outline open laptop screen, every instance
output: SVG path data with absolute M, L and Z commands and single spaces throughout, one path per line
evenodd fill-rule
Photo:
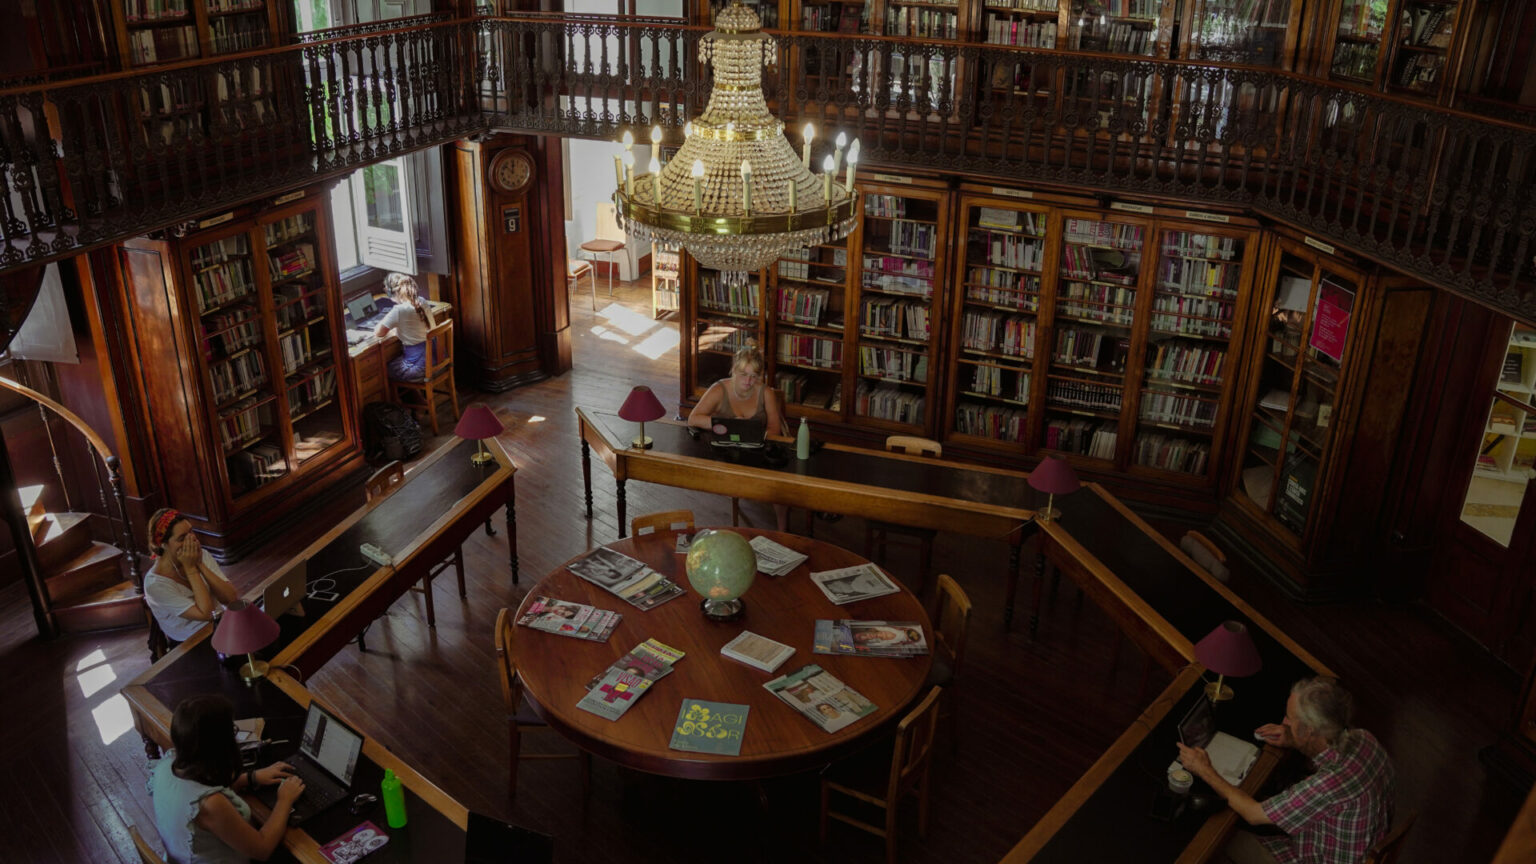
M 1208 700 L 1201 695 L 1180 722 L 1178 728 L 1181 742 L 1187 746 L 1201 748 L 1208 746 L 1216 734 L 1214 710 Z
M 339 781 L 349 787 L 361 751 L 362 737 L 319 706 L 318 702 L 311 701 L 307 714 L 301 748 L 303 752 Z

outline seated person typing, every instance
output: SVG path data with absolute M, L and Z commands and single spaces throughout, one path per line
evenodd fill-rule
M 385 286 L 394 303 L 376 328 L 375 335 L 382 339 L 393 329 L 402 345 L 402 354 L 389 362 L 388 374 L 391 379 L 399 381 L 413 381 L 422 379 L 424 374 L 427 333 L 436 323 L 428 305 L 420 299 L 414 278 L 404 274 L 392 273 L 385 278 Z
M 1216 773 L 1205 750 L 1178 744 L 1181 764 L 1212 787 L 1236 813 L 1252 825 L 1276 825 L 1284 835 L 1262 837 L 1239 830 L 1226 849 L 1227 860 L 1236 864 L 1294 864 L 1359 864 L 1370 846 L 1390 830 L 1394 770 L 1386 753 L 1369 731 L 1349 728 L 1353 698 L 1336 680 L 1318 677 L 1300 680 L 1292 687 L 1283 723 L 1262 725 L 1254 734 L 1269 744 L 1297 749 L 1309 759 L 1315 771 L 1302 781 L 1260 802 Z
M 705 392 L 689 414 L 688 425 L 709 430 L 714 417 L 761 420 L 770 434 L 788 434 L 777 389 L 768 386 L 763 377 L 765 362 L 762 352 L 751 344 L 736 351 L 733 357 L 730 377 L 713 383 Z M 787 506 L 775 504 L 775 512 L 779 531 L 787 530 Z
M 236 591 L 209 554 L 202 549 L 188 519 L 172 508 L 161 508 L 150 517 L 148 532 L 149 548 L 157 556 L 145 577 L 143 589 L 145 601 L 168 640 L 178 643 L 190 637 L 206 622 L 213 620 L 223 607 L 239 599 Z

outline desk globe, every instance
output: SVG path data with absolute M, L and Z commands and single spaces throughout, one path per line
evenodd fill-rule
M 686 572 L 690 585 L 702 596 L 701 609 L 707 617 L 720 621 L 729 621 L 741 617 L 745 603 L 739 598 L 752 586 L 757 570 L 757 556 L 748 541 L 738 533 L 722 530 L 704 530 L 694 538 L 686 558 Z

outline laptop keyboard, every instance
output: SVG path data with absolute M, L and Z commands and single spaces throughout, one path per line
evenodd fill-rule
M 306 785 L 305 791 L 296 803 L 300 811 L 310 814 L 317 812 L 346 796 L 347 791 L 317 767 L 302 758 L 291 762 L 295 772 Z

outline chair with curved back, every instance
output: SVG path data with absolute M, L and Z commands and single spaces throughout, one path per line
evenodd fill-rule
M 135 825 L 129 825 L 128 830 L 130 838 L 133 843 L 141 864 L 167 864 L 167 860 L 150 845 L 146 841 Z
M 1361 864 L 1393 864 L 1400 855 L 1405 837 L 1417 819 L 1418 811 L 1410 811 L 1398 819 L 1395 825 L 1379 840 L 1369 848 Z
M 455 567 L 460 598 L 467 598 L 462 548 L 461 543 L 451 556 L 430 567 L 417 584 L 410 589 L 424 594 L 426 617 L 430 629 L 435 629 L 435 612 L 432 589 L 432 581 L 451 564 Z M 389 494 L 406 481 L 404 465 L 397 460 L 386 464 L 373 473 L 365 483 L 367 503 L 371 503 Z M 359 637 L 359 647 L 366 651 L 362 633 Z
M 695 520 L 693 512 L 687 509 L 682 509 L 648 514 L 636 517 L 632 520 L 631 535 L 637 537 L 644 533 L 654 533 L 662 531 L 680 530 L 692 533 L 695 529 Z
M 918 836 L 926 836 L 928 813 L 929 769 L 942 689 L 934 686 L 921 701 L 898 725 L 889 759 L 884 758 L 885 748 L 871 747 L 845 761 L 828 766 L 821 774 L 820 840 L 825 844 L 830 819 L 836 819 L 886 839 L 886 864 L 895 864 L 898 806 L 902 797 L 911 792 L 918 796 Z M 832 809 L 832 796 L 834 792 L 884 810 L 884 824 L 876 825 Z
M 453 322 L 448 318 L 429 329 L 426 339 L 423 378 L 412 381 L 389 380 L 390 399 L 426 412 L 434 436 L 439 434 L 437 401 L 439 397 L 447 397 L 451 402 L 455 420 L 461 416 L 454 378 Z M 416 404 L 405 403 L 399 398 L 402 391 L 417 393 L 422 401 Z
M 933 628 L 932 641 L 933 665 L 927 683 L 944 688 L 944 708 L 941 712 L 941 717 L 948 717 L 950 742 L 952 753 L 958 746 L 957 718 L 959 695 L 957 684 L 964 656 L 972 604 L 968 595 L 948 573 L 937 576 L 936 595 L 930 617 Z
M 898 536 L 914 543 L 920 551 L 921 557 L 920 581 L 916 593 L 920 596 L 926 592 L 930 573 L 934 540 L 938 531 L 934 529 L 908 526 L 876 520 L 870 520 L 866 523 L 864 557 L 874 559 L 872 552 L 877 544 L 879 548 L 879 560 L 884 561 L 888 541 L 893 537 Z M 942 457 L 942 444 L 933 440 L 914 436 L 894 435 L 886 439 L 886 450 L 933 458 Z
M 514 649 L 515 610 L 503 607 L 498 613 L 495 626 L 495 648 L 499 675 L 508 725 L 510 752 L 508 780 L 508 799 L 516 798 L 519 761 L 525 759 L 553 759 L 580 758 L 583 798 L 587 794 L 590 778 L 590 754 L 583 750 L 572 753 L 540 754 L 521 754 L 522 734 L 526 731 L 552 731 L 533 708 L 523 689 L 522 681 L 518 678 Z
M 580 279 L 585 276 L 590 278 L 592 295 L 592 310 L 597 311 L 597 298 L 595 268 L 590 260 L 582 259 L 573 259 L 567 258 L 567 271 L 568 287 L 579 288 Z

